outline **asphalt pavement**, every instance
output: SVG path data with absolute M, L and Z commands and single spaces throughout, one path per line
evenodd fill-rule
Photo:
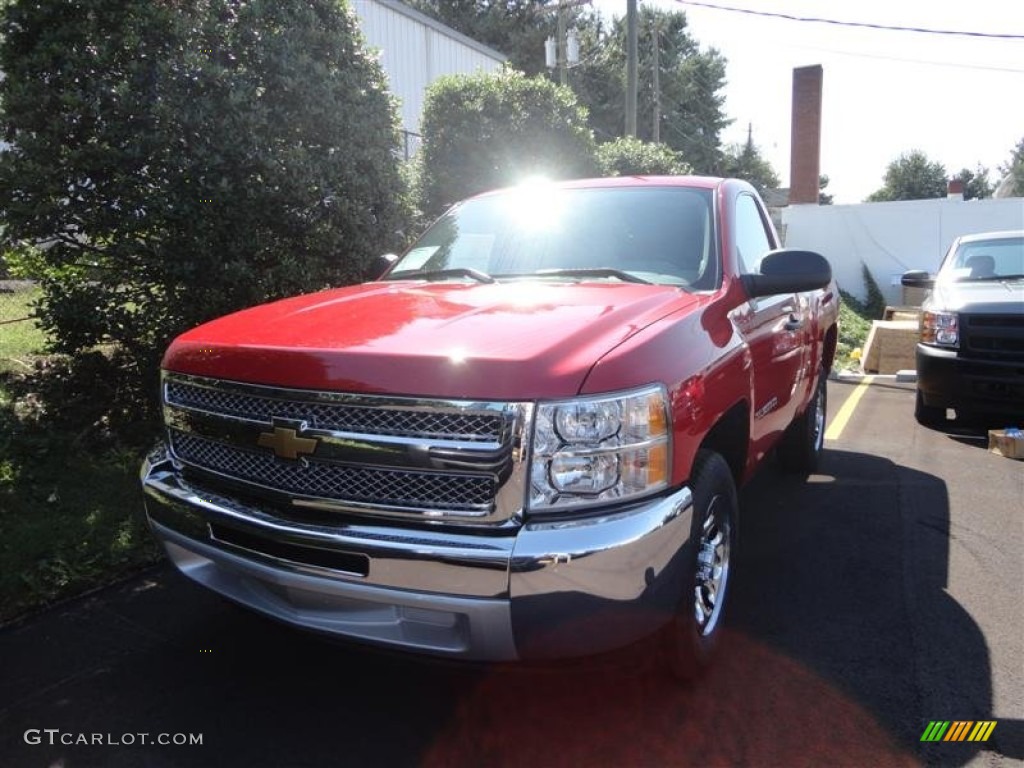
M 724 648 L 716 666 L 697 683 L 682 687 L 666 675 L 650 642 L 603 658 L 544 665 L 471 666 L 430 661 L 330 642 L 283 627 L 229 605 L 165 567 L 0 630 L 0 766 L 533 766 L 780 766 L 1015 765 L 1024 760 L 1024 464 L 987 453 L 981 430 L 926 430 L 913 422 L 913 386 L 876 378 L 828 447 L 818 475 L 786 477 L 769 465 L 741 495 L 740 544 Z M 920 735 L 932 721 L 997 721 L 988 742 L 926 742 Z M 856 382 L 829 382 L 830 410 L 834 415 L 857 386 Z

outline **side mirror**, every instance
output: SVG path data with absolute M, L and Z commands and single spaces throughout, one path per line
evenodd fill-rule
M 934 288 L 935 278 L 926 271 L 922 270 L 912 270 L 904 273 L 901 278 L 901 284 L 906 287 Z
M 743 275 L 741 279 L 750 298 L 780 294 L 805 292 L 826 287 L 831 282 L 832 276 L 831 266 L 825 258 L 816 252 L 793 249 L 779 249 L 768 253 L 761 260 L 758 273 Z
M 393 265 L 398 260 L 398 256 L 392 253 L 387 253 L 374 258 L 366 270 L 365 277 L 367 281 L 374 281 L 380 279 Z

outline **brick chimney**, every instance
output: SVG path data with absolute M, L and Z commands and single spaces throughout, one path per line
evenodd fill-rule
M 794 68 L 793 77 L 790 187 L 790 204 L 818 204 L 819 195 L 820 153 L 823 68 L 819 65 Z
M 957 178 L 949 179 L 947 186 L 947 199 L 955 201 L 964 201 L 964 188 L 962 180 Z

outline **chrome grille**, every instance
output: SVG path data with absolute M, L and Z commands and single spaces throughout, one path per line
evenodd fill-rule
M 427 472 L 403 469 L 346 466 L 315 461 L 291 462 L 280 461 L 272 455 L 248 450 L 175 430 L 170 430 L 171 446 L 176 457 L 187 464 L 273 489 L 309 496 L 368 504 L 379 504 L 388 508 L 441 509 L 481 514 L 489 513 L 496 490 L 494 476 Z
M 368 434 L 482 442 L 497 442 L 502 439 L 505 422 L 501 415 L 492 413 L 452 412 L 391 407 L 369 407 L 300 399 L 279 399 L 241 391 L 195 385 L 181 380 L 169 379 L 165 387 L 166 403 L 172 406 L 232 417 L 249 419 L 270 423 L 273 418 L 301 420 L 318 429 Z
M 277 387 L 163 372 L 164 413 L 170 446 L 183 471 L 215 493 L 245 493 L 265 500 L 286 517 L 293 505 L 384 518 L 442 517 L 472 525 L 505 523 L 521 512 L 526 482 L 524 452 L 533 410 L 529 403 L 410 397 Z M 289 440 L 298 441 L 300 459 Z

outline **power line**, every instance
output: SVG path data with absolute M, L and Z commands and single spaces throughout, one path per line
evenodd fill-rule
M 679 4 L 756 16 L 774 18 L 792 21 L 825 24 L 847 27 L 951 36 L 961 36 L 977 38 L 1015 40 L 1024 40 L 1024 34 L 996 33 L 889 25 L 867 22 L 858 22 L 816 17 L 809 17 L 721 5 L 695 0 L 673 0 Z

